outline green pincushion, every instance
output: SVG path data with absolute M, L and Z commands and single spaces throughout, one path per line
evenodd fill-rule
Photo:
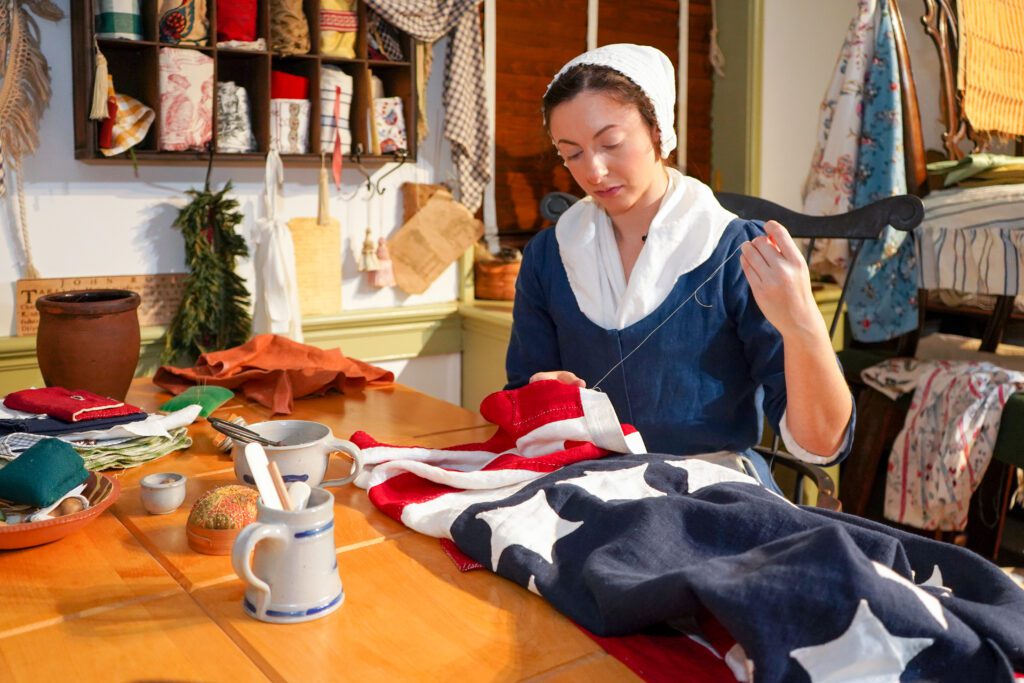
M 209 415 L 215 410 L 233 397 L 234 393 L 230 390 L 223 387 L 207 385 L 199 385 L 191 387 L 169 400 L 160 407 L 161 411 L 169 413 L 177 411 L 190 405 L 197 404 L 201 406 L 200 416 L 205 417 Z
M 66 493 L 86 480 L 89 475 L 82 458 L 68 443 L 53 437 L 38 442 L 0 470 L 0 498 L 14 503 L 31 505 L 35 507 L 46 507 L 57 501 Z

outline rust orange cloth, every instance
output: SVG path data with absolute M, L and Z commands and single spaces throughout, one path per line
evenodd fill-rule
M 265 334 L 256 336 L 245 344 L 231 349 L 201 355 L 193 368 L 161 366 L 152 381 L 175 395 L 196 384 L 219 386 L 241 392 L 248 398 L 268 407 L 275 413 L 288 414 L 293 410 L 293 399 L 311 395 L 320 395 L 333 388 L 343 393 L 369 384 L 385 384 L 394 382 L 394 373 L 361 361 L 344 356 L 339 349 L 325 350 L 299 343 L 278 335 Z

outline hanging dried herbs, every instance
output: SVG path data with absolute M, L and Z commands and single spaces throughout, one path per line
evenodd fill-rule
M 182 303 L 166 335 L 161 362 L 168 363 L 179 359 L 191 364 L 199 354 L 234 347 L 247 341 L 251 333 L 250 296 L 244 281 L 235 271 L 237 258 L 249 256 L 245 240 L 235 230 L 242 219 L 237 200 L 226 196 L 232 187 L 229 181 L 219 193 L 210 191 L 209 174 L 204 189 L 186 191 L 192 200 L 178 215 L 173 225 L 182 231 L 185 242 L 186 260 L 190 273 L 185 282 Z

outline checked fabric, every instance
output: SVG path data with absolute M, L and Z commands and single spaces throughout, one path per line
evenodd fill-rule
M 481 0 L 368 0 L 368 5 L 390 23 L 419 40 L 431 43 L 448 34 L 444 89 L 445 137 L 450 141 L 461 193 L 460 200 L 472 213 L 481 207 L 485 188 L 490 179 L 488 133 L 482 39 L 479 17 L 476 8 Z

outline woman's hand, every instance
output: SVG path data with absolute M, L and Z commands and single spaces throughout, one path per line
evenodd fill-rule
M 786 229 L 777 221 L 770 221 L 765 224 L 766 236 L 762 236 L 742 245 L 740 260 L 755 299 L 765 317 L 785 337 L 796 334 L 817 333 L 823 325 L 823 321 L 812 293 L 808 268 L 803 256 Z
M 586 388 L 586 382 L 582 379 L 578 377 L 573 373 L 568 371 L 547 371 L 545 372 L 539 372 L 532 375 L 529 381 L 531 383 L 544 380 L 556 380 L 566 384 L 582 388 Z

